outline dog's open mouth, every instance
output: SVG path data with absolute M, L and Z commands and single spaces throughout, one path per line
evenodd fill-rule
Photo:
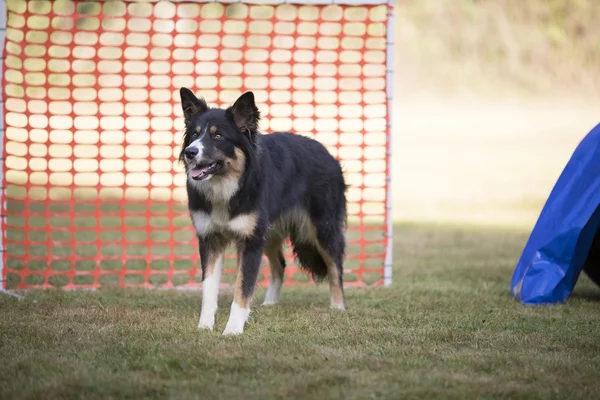
M 195 180 L 200 181 L 204 180 L 209 178 L 221 169 L 223 165 L 223 161 L 216 161 L 209 164 L 197 164 L 189 169 L 190 176 Z

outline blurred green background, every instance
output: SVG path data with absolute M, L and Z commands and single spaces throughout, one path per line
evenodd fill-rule
M 393 168 L 394 218 L 403 221 L 493 225 L 526 230 L 532 227 L 551 189 L 578 142 L 600 121 L 600 0 L 457 0 L 449 1 L 429 0 L 397 1 L 396 13 L 395 92 L 393 123 Z

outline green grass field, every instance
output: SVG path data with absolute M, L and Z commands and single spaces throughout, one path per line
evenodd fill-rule
M 483 2 L 422 0 L 417 2 L 397 2 L 393 153 L 394 260 L 393 285 L 388 288 L 346 290 L 347 312 L 329 311 L 327 287 L 284 288 L 280 305 L 270 308 L 259 307 L 266 289 L 258 287 L 249 324 L 242 337 L 222 337 L 233 293 L 222 292 L 216 332 L 197 331 L 201 296 L 200 292 L 104 289 L 97 291 L 27 291 L 22 302 L 0 293 L 0 399 L 149 398 L 196 399 L 438 399 L 600 399 L 600 289 L 583 275 L 566 304 L 549 307 L 524 307 L 509 296 L 509 283 L 516 263 L 544 201 L 579 140 L 598 122 L 599 57 L 597 20 L 600 3 L 585 1 L 500 0 Z M 23 252 L 25 248 L 14 246 L 10 251 Z
M 0 295 L 0 399 L 69 398 L 260 398 L 338 398 L 353 399 L 376 398 L 545 398 L 599 398 L 600 344 L 600 292 L 586 277 L 579 282 L 573 297 L 565 305 L 535 308 L 521 306 L 509 296 L 508 287 L 512 269 L 528 235 L 506 231 L 435 226 L 403 225 L 396 227 L 394 284 L 389 288 L 347 291 L 347 313 L 329 311 L 327 288 L 285 288 L 281 305 L 272 308 L 254 307 L 246 333 L 240 337 L 222 337 L 232 293 L 222 294 L 215 333 L 196 330 L 200 307 L 200 293 L 103 289 L 96 292 L 29 291 L 23 301 Z M 258 288 L 254 304 L 259 304 L 266 290 Z

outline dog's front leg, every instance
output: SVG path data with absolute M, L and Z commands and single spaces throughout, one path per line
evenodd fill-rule
M 218 306 L 218 295 L 223 265 L 223 259 L 226 243 L 224 239 L 220 237 L 208 237 L 199 239 L 199 248 L 201 261 L 203 281 L 202 286 L 202 303 L 199 323 L 198 328 L 211 330 L 214 328 L 215 316 Z
M 245 324 L 249 316 L 251 299 L 254 291 L 259 271 L 265 240 L 253 237 L 238 243 L 238 269 L 234 297 L 231 308 L 229 320 L 223 333 L 225 335 L 243 334 Z

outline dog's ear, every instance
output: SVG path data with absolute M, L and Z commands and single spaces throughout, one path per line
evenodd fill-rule
M 198 99 L 192 91 L 187 88 L 183 87 L 180 90 L 181 101 L 183 112 L 184 118 L 186 123 L 191 122 L 193 118 L 200 114 L 204 112 L 208 109 L 206 102 L 202 99 Z
M 252 92 L 246 92 L 236 100 L 236 101 L 232 106 L 227 109 L 227 114 L 235 123 L 240 131 L 250 135 L 256 132 L 258 128 L 258 124 L 260 117 L 260 113 L 255 104 L 254 96 Z

